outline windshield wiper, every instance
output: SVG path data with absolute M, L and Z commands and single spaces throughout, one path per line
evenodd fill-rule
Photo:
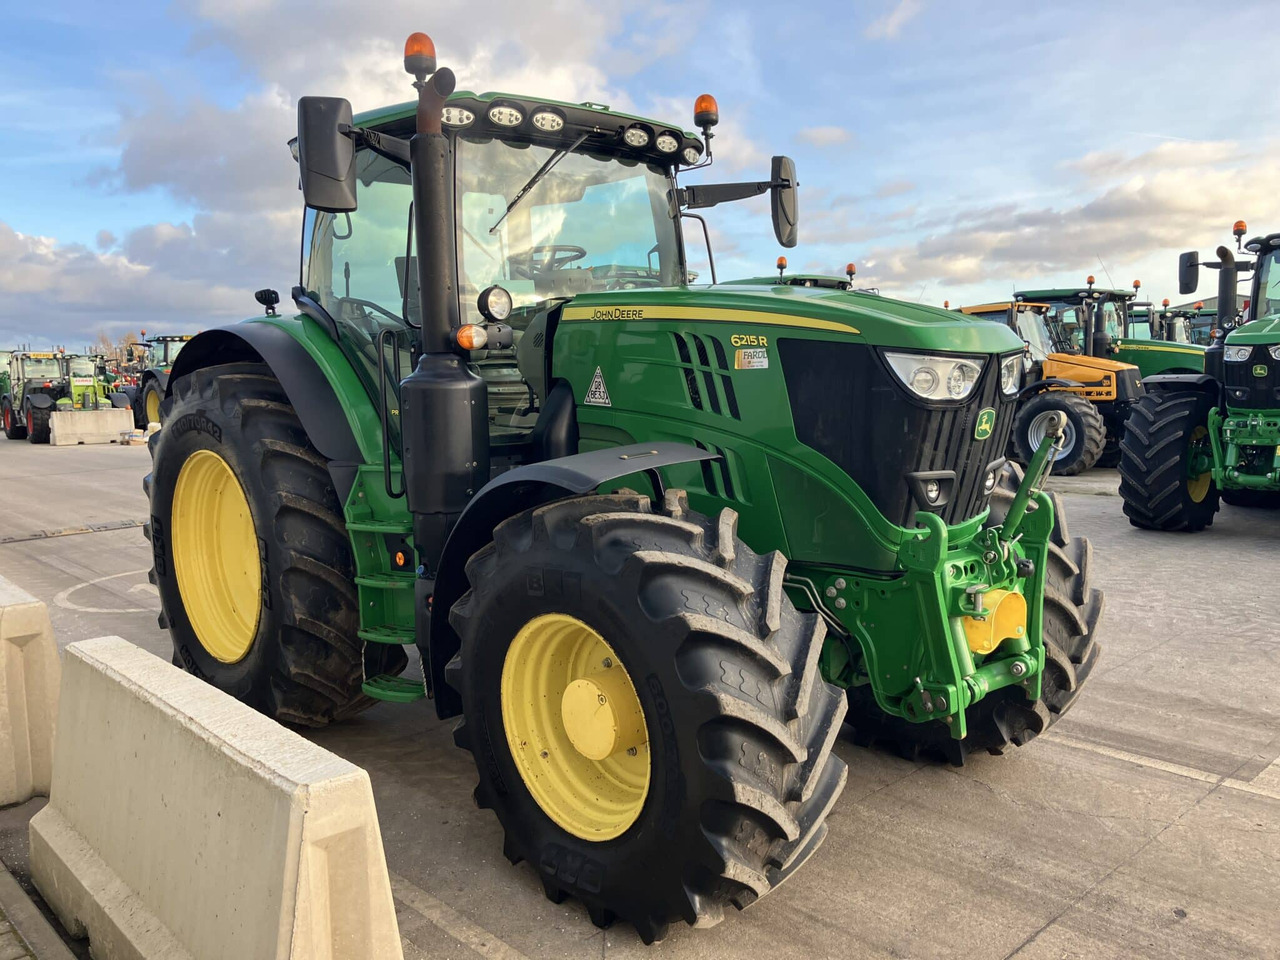
M 517 193 L 497 222 L 487 231 L 492 235 L 512 211 L 537 184 L 569 153 L 577 149 L 587 139 L 588 133 L 583 133 L 573 144 L 552 154 Z

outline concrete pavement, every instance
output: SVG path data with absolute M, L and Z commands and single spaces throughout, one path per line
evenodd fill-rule
M 1224 508 L 1210 530 L 1191 536 L 1143 533 L 1129 526 L 1119 508 L 1114 470 L 1053 482 L 1064 491 L 1072 533 L 1093 539 L 1095 582 L 1107 592 L 1102 658 L 1077 706 L 1050 734 L 1004 756 L 978 758 L 962 769 L 915 764 L 841 742 L 836 749 L 849 764 L 849 785 L 830 818 L 830 838 L 816 857 L 780 890 L 710 931 L 675 928 L 663 944 L 646 949 L 627 925 L 598 931 L 574 901 L 556 906 L 545 899 L 531 866 L 511 867 L 502 856 L 498 823 L 470 801 L 475 769 L 427 704 L 378 706 L 351 723 L 307 735 L 371 773 L 407 957 L 777 957 L 1176 958 L 1280 957 L 1280 617 L 1271 588 L 1280 565 L 1280 513 Z M 150 551 L 138 528 L 0 543 L 0 567 L 16 584 L 48 601 L 60 644 L 115 632 L 164 657 L 171 648 L 155 621 L 158 602 L 146 579 Z M 12 534 L 142 520 L 147 512 L 140 481 L 150 462 L 144 447 L 47 448 L 0 441 L 0 541 Z M 24 853 L 9 822 L 35 804 L 0 815 L 5 860 L 23 881 Z

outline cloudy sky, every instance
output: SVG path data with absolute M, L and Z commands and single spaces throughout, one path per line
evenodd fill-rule
M 1176 297 L 1176 253 L 1216 246 L 1239 216 L 1259 230 L 1280 230 L 1280 165 L 1275 160 L 1280 124 L 1265 71 L 1280 40 L 1280 9 L 1272 2 L 954 0 L 847 0 L 843 3 L 601 2 L 597 0 L 380 0 L 125 0 L 49 0 L 7 9 L 0 58 L 0 344 L 85 341 L 101 331 L 189 331 L 254 314 L 253 290 L 270 285 L 287 294 L 297 275 L 301 199 L 285 143 L 294 130 L 296 98 L 307 93 L 347 96 L 358 110 L 410 98 L 400 56 L 404 35 L 426 29 L 463 89 L 512 91 L 603 103 L 690 126 L 693 97 L 712 91 L 722 107 L 715 165 L 698 179 L 764 178 L 774 152 L 795 157 L 802 186 L 801 244 L 787 253 L 793 268 L 835 273 L 853 259 L 864 282 L 906 299 L 958 304 L 1005 296 L 1016 287 L 1110 276 L 1118 287 L 1141 277 L 1146 295 Z M 720 277 L 768 273 L 779 252 L 763 205 L 710 211 Z

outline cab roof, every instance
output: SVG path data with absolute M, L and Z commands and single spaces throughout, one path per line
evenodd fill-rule
M 1092 299 L 1094 295 L 1108 294 L 1114 299 L 1131 300 L 1137 298 L 1133 290 L 1119 290 L 1096 287 L 1079 286 L 1068 288 L 1056 288 L 1032 290 L 1016 291 L 1014 296 L 1017 301 L 1048 301 L 1070 299 Z

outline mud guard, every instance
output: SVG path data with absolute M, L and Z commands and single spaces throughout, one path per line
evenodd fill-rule
M 1215 405 L 1221 405 L 1221 383 L 1211 375 L 1202 373 L 1180 374 L 1167 373 L 1153 375 L 1145 378 L 1141 381 L 1144 389 L 1149 393 L 1174 391 L 1179 392 L 1187 391 L 1205 393 Z
M 1056 377 L 1039 380 L 1023 388 L 1015 397 L 1019 401 L 1024 400 L 1050 389 L 1075 387 L 1082 386 L 1078 381 Z
M 344 411 L 322 371 L 300 343 L 281 328 L 265 323 L 243 323 L 202 332 L 185 345 L 173 365 L 165 386 L 203 367 L 238 362 L 265 362 L 280 383 L 314 446 L 328 462 L 329 472 L 340 501 L 344 503 L 354 482 L 357 468 L 364 460 Z
M 428 686 L 441 719 L 458 715 L 463 707 L 458 693 L 444 682 L 444 669 L 461 644 L 449 623 L 447 614 L 456 600 L 469 589 L 464 567 L 470 557 L 492 539 L 493 529 L 504 520 L 524 510 L 558 499 L 587 494 L 604 484 L 635 473 L 647 473 L 659 499 L 664 495 L 660 467 L 719 458 L 716 454 L 683 443 L 661 442 L 613 447 L 530 464 L 513 469 L 490 481 L 469 503 L 451 533 L 442 554 L 440 570 L 430 604 L 431 617 L 417 617 L 416 638 Z M 419 611 L 427 604 L 429 581 L 419 579 L 416 602 Z
M 47 409 L 55 407 L 56 402 L 49 394 L 33 393 L 24 397 L 24 402 L 29 404 L 33 409 Z

